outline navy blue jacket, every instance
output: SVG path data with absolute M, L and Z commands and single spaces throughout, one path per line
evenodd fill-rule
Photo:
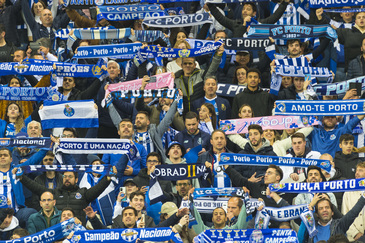
M 199 145 L 202 145 L 203 149 L 204 147 L 207 152 L 210 148 L 210 135 L 207 133 L 200 130 L 198 134 L 193 136 L 189 134 L 188 133 L 186 129 L 183 131 L 178 133 L 175 137 L 175 141 L 178 141 L 185 149 L 185 150 L 193 148 Z
M 231 107 L 228 100 L 217 96 L 217 98 L 215 100 L 218 107 L 219 117 L 220 121 L 221 120 L 229 119 L 231 116 Z M 193 111 L 197 113 L 199 112 L 197 111 L 201 106 L 202 104 L 207 103 L 205 99 L 205 97 L 203 97 L 196 100 L 192 103 L 192 111 Z

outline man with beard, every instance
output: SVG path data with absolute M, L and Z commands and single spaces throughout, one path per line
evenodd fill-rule
M 229 119 L 231 116 L 231 107 L 228 100 L 217 96 L 216 94 L 217 88 L 217 78 L 214 76 L 210 76 L 205 78 L 204 85 L 203 90 L 204 88 L 205 96 L 200 98 L 196 100 L 192 103 L 192 110 L 196 112 L 197 112 L 198 108 L 200 108 L 202 104 L 206 103 L 210 103 L 214 106 L 217 117 L 217 122 L 218 120 L 222 120 Z
M 315 128 L 312 132 L 309 137 L 312 142 L 312 150 L 320 152 L 321 154 L 325 153 L 329 153 L 332 157 L 336 157 L 335 156 L 336 151 L 340 151 L 339 143 L 339 139 L 342 134 L 351 134 L 353 130 L 356 126 L 365 116 L 365 115 L 356 115 L 358 116 L 353 118 L 342 127 L 337 127 L 337 120 L 336 116 L 324 116 L 322 120 L 322 127 Z
M 256 124 L 251 124 L 248 128 L 249 138 L 249 142 L 245 145 L 244 149 L 239 152 L 241 154 L 248 154 L 261 155 L 276 156 L 275 151 L 274 153 L 273 148 L 270 144 L 270 142 L 263 137 L 263 130 L 261 126 Z M 243 175 L 243 177 L 249 178 L 253 177 L 252 179 L 257 182 L 261 181 L 262 177 L 264 176 L 266 171 L 268 167 L 264 166 L 240 165 L 242 166 L 235 166 L 235 169 Z
M 163 161 L 166 159 L 162 142 L 162 138 L 172 122 L 174 117 L 177 110 L 177 101 L 174 101 L 165 116 L 158 125 L 154 124 L 151 124 L 149 114 L 145 111 L 141 111 L 137 113 L 135 121 L 135 129 L 136 127 L 135 138 L 134 136 L 136 142 L 144 146 L 148 154 L 152 152 L 159 152 L 163 157 Z
M 307 170 L 307 177 L 306 182 L 308 183 L 312 183 L 326 181 L 324 176 L 322 173 L 320 168 L 316 166 L 309 166 Z M 296 198 L 294 204 L 297 205 L 305 204 L 309 204 L 311 203 L 313 199 L 315 199 L 312 193 L 300 193 Z M 330 192 L 329 192 L 325 194 L 327 194 L 332 204 L 337 207 L 337 203 L 336 198 L 334 194 Z M 322 194 L 318 194 L 319 200 Z M 313 205 L 310 206 L 314 206 L 314 203 Z
M 78 182 L 78 173 L 72 171 L 68 172 L 63 172 L 63 184 L 61 188 L 57 188 L 52 190 L 47 189 L 46 187 L 37 183 L 25 176 L 21 176 L 20 180 L 24 186 L 28 188 L 31 192 L 40 196 L 46 191 L 50 191 L 54 194 L 54 198 L 56 199 L 58 207 L 61 210 L 66 207 L 70 207 L 74 210 L 76 218 L 79 218 L 83 225 L 87 224 L 86 223 L 86 216 L 83 210 L 85 208 L 101 194 L 109 185 L 111 180 L 111 176 L 105 176 L 100 180 L 98 184 L 88 189 L 84 188 L 80 188 L 76 183 Z M 117 168 L 113 167 L 113 173 L 116 174 L 116 169 Z M 13 170 L 14 175 L 17 170 Z
M 188 112 L 185 116 L 185 121 L 184 119 L 186 129 L 175 136 L 175 140 L 179 142 L 184 148 L 188 153 L 192 148 L 193 148 L 199 145 L 202 145 L 202 149 L 199 153 L 199 155 L 208 150 L 210 146 L 209 140 L 210 136 L 209 134 L 203 131 L 202 131 L 198 128 L 199 124 L 199 122 L 198 115 L 194 112 Z

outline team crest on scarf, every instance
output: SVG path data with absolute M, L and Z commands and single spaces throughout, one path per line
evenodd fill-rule
M 305 213 L 305 216 L 308 222 L 308 224 L 311 228 L 312 226 L 313 228 L 314 220 L 311 214 L 307 213 L 306 215 Z
M 102 69 L 102 68 L 96 65 L 95 64 L 92 68 L 92 72 L 94 76 L 98 76 L 102 75 L 103 70 Z
M 286 107 L 284 103 L 279 103 L 277 106 L 277 110 L 278 108 L 281 112 L 285 112 L 286 111 Z
M 235 129 L 235 125 L 230 122 L 229 120 L 224 120 L 226 121 L 222 121 L 220 124 L 220 129 L 224 131 L 233 131 Z
M 221 161 L 226 162 L 229 160 L 229 157 L 224 155 L 223 154 L 220 158 Z
M 186 49 L 181 49 L 183 50 L 179 50 L 178 53 L 179 57 L 185 57 L 183 58 L 189 57 L 190 53 L 190 50 Z
M 280 183 L 276 183 L 272 185 L 272 188 L 275 189 L 281 189 L 285 188 L 285 184 Z
M 360 181 L 359 182 L 359 186 L 364 187 L 365 187 L 365 179 Z
M 75 110 L 67 104 L 66 103 L 64 111 L 64 115 L 68 117 L 72 117 L 75 113 Z
M 28 65 L 18 64 L 19 65 L 15 65 L 14 68 L 15 71 L 21 74 L 22 73 L 26 72 L 27 71 L 29 67 Z
M 0 146 L 2 146 L 0 147 L 7 146 L 10 144 L 10 140 L 6 139 L 1 139 L 0 142 Z
M 124 230 L 121 234 L 122 239 L 129 242 L 133 242 L 137 239 L 138 235 L 138 232 L 133 229 L 128 229 Z
M 262 243 L 264 239 L 264 236 L 261 230 L 256 230 L 252 231 L 252 232 L 250 236 L 250 242 L 255 243 Z
M 0 195 L 0 207 L 2 207 L 6 205 L 7 205 L 7 197 L 3 195 Z

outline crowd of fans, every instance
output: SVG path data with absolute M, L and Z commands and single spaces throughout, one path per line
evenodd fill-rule
M 99 127 L 87 129 L 66 128 L 62 129 L 42 130 L 41 120 L 38 114 L 43 102 L 1 100 L 0 116 L 0 132 L 3 138 L 38 137 L 82 138 L 86 137 L 127 139 L 135 144 L 140 156 L 134 159 L 121 154 L 62 155 L 66 164 L 111 164 L 118 179 L 94 173 L 56 172 L 32 173 L 15 178 L 13 169 L 20 165 L 40 164 L 51 165 L 56 162 L 52 151 L 22 147 L 0 148 L 0 194 L 5 196 L 7 203 L 0 211 L 0 240 L 9 240 L 36 233 L 73 217 L 87 229 L 172 227 L 185 242 L 192 242 L 194 237 L 207 229 L 237 229 L 254 228 L 254 220 L 249 220 L 242 197 L 232 196 L 223 207 L 216 208 L 210 213 L 200 213 L 194 208 L 197 224 L 189 228 L 189 209 L 181 207 L 182 202 L 189 199 L 195 188 L 212 187 L 243 187 L 252 198 L 261 199 L 268 208 L 307 204 L 314 210 L 318 234 L 312 238 L 300 230 L 300 219 L 287 222 L 270 221 L 269 228 L 296 229 L 300 242 L 365 242 L 364 194 L 357 191 L 341 193 L 283 193 L 278 195 L 267 188 L 269 184 L 283 182 L 305 183 L 365 178 L 363 116 L 319 116 L 320 124 L 299 129 L 275 130 L 265 129 L 255 124 L 249 125 L 247 134 L 226 135 L 219 127 L 220 121 L 230 119 L 249 119 L 253 117 L 272 116 L 276 100 L 315 100 L 360 99 L 364 97 L 355 89 L 349 89 L 344 95 L 318 96 L 311 88 L 311 82 L 324 82 L 300 77 L 283 76 L 280 90 L 277 96 L 269 93 L 274 61 L 263 51 L 240 50 L 228 53 L 223 45 L 213 53 L 205 56 L 164 59 L 162 65 L 150 59 L 139 65 L 131 60 L 107 58 L 107 77 L 102 79 L 64 77 L 62 82 L 58 82 L 58 91 L 69 100 L 93 99 L 98 107 Z M 211 3 L 187 2 L 167 3 L 160 6 L 170 15 L 182 14 L 177 8 L 188 14 L 209 12 L 214 23 L 190 27 L 152 28 L 163 31 L 174 49 L 192 49 L 187 39 L 214 40 L 245 37 L 251 24 L 330 25 L 337 31 L 339 46 L 326 38 L 320 38 L 318 47 L 312 41 L 271 39 L 267 50 L 273 47 L 277 53 L 276 58 L 286 59 L 306 57 L 310 66 L 327 67 L 333 71 L 335 83 L 365 75 L 365 12 L 328 13 L 322 9 L 309 9 L 307 1 L 273 1 L 243 3 L 215 4 Z M 27 58 L 54 61 L 61 60 L 59 50 L 66 47 L 66 42 L 55 37 L 56 30 L 68 28 L 116 27 L 137 30 L 152 30 L 140 20 L 112 21 L 96 19 L 98 11 L 95 7 L 80 9 L 65 7 L 63 1 L 0 0 L 0 62 L 20 62 Z M 142 91 L 153 76 L 164 72 L 173 72 L 175 87 L 183 98 L 183 110 L 179 110 L 178 100 L 163 98 L 144 98 L 115 100 L 107 109 L 101 106 L 108 85 L 142 78 Z M 271 165 L 267 166 L 217 166 L 221 153 L 233 153 L 293 157 L 330 160 L 332 168 L 330 173 L 315 166 L 306 168 Z M 185 164 L 189 162 L 204 164 L 210 172 L 209 177 L 174 181 L 160 181 L 165 199 L 157 204 L 150 205 L 148 194 L 151 173 L 161 164 Z M 1 85 L 11 87 L 48 87 L 52 83 L 51 74 L 43 76 L 1 76 Z M 97 64 L 97 59 L 72 59 L 78 47 L 95 45 L 133 42 L 133 36 L 120 40 L 78 40 L 62 59 L 81 64 Z M 245 86 L 244 90 L 233 97 L 216 95 L 219 83 Z M 188 161 L 183 156 L 198 145 L 202 147 L 197 161 Z M 105 190 L 111 194 L 112 205 L 100 204 L 97 199 Z M 147 45 L 156 44 L 166 46 L 166 42 L 160 38 L 153 43 L 142 43 Z M 122 160 L 126 167 L 120 166 Z

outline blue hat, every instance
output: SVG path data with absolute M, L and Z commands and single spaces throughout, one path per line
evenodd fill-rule
M 179 145 L 182 151 L 182 156 L 184 156 L 186 152 L 184 147 L 177 141 L 173 141 L 169 143 L 166 153 L 166 155 L 167 157 L 170 150 L 170 148 L 174 145 Z

